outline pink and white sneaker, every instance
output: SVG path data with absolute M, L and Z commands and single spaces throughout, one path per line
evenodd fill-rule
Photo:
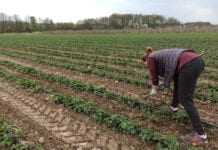
M 192 131 L 192 132 L 188 134 L 181 137 L 181 139 L 187 142 L 192 143 L 201 143 L 199 142 L 203 143 L 201 142 L 205 143 L 208 143 L 207 134 L 206 133 L 203 135 L 199 135 L 196 131 Z

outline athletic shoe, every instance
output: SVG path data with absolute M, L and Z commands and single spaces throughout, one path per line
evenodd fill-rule
M 172 112 L 177 112 L 178 111 L 178 107 L 174 107 L 170 105 L 169 107 Z
M 206 143 L 208 142 L 207 139 L 208 141 L 206 133 L 203 135 L 199 135 L 196 131 L 192 131 L 192 132 L 188 134 L 181 137 L 181 139 L 187 142 L 192 143 L 197 143 L 201 142 Z

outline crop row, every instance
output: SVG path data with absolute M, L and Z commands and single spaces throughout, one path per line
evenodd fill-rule
M 99 109 L 90 101 L 85 101 L 77 97 L 67 96 L 60 94 L 56 94 L 52 96 L 54 97 L 53 98 L 56 103 L 63 104 L 64 106 L 77 112 L 81 112 L 88 116 L 92 118 L 97 122 L 95 123 L 101 124 L 103 123 L 114 130 L 131 136 L 135 136 L 139 137 L 142 141 L 149 144 L 154 143 L 158 143 L 157 147 L 161 149 L 164 148 L 175 149 L 179 149 L 180 146 L 175 136 L 171 135 L 162 135 L 156 132 L 149 128 L 142 128 L 139 124 L 138 122 L 131 120 L 127 119 L 124 117 L 116 114 L 112 114 L 106 110 L 104 109 Z M 5 78 L 9 80 L 16 80 L 15 84 L 16 83 L 17 83 L 23 87 L 28 89 L 32 89 L 35 93 L 35 89 L 39 89 L 36 87 L 44 87 L 43 85 L 39 85 L 33 81 L 26 78 L 22 79 L 18 78 L 19 77 L 15 75 L 1 70 L 0 72 L 0 76 Z M 42 90 L 39 92 L 46 92 L 46 90 Z M 48 89 L 46 87 L 42 89 Z
M 21 58 L 30 60 L 30 58 L 32 58 L 31 61 L 37 61 L 37 62 L 53 66 L 56 66 L 71 70 L 83 72 L 84 73 L 95 74 L 95 75 L 111 79 L 118 81 L 135 84 L 135 85 L 145 87 L 149 86 L 147 85 L 148 84 L 141 79 L 143 78 L 147 79 L 151 76 L 150 75 L 146 74 L 139 74 L 138 72 L 131 70 L 123 70 L 116 68 L 107 66 L 107 65 L 102 64 L 98 65 L 94 63 L 81 62 L 77 62 L 65 59 L 64 58 L 60 59 L 44 55 L 42 56 L 34 56 L 37 58 L 33 59 L 32 56 L 33 58 L 32 54 L 29 54 L 20 52 L 16 53 L 15 51 L 0 51 L 0 53 L 11 56 L 15 57 L 19 57 Z M 123 73 L 130 75 L 130 74 L 138 79 L 135 80 L 130 78 L 131 77 L 121 77 L 112 75 L 110 72 Z M 214 79 L 218 79 L 217 75 L 212 72 L 208 72 L 204 71 L 204 74 L 201 76 L 204 77 L 208 76 L 208 78 Z M 104 70 L 109 71 L 109 73 L 100 71 L 96 71 L 92 69 L 95 68 L 96 68 L 100 70 Z M 85 68 L 77 67 L 79 65 L 85 66 Z M 55 61 L 58 63 L 53 63 L 53 61 Z M 90 67 L 90 69 L 86 69 L 89 67 Z M 64 63 L 65 64 L 60 64 L 60 63 Z
M 20 140 L 24 135 L 22 131 L 15 128 L 13 124 L 11 122 L 7 121 L 1 117 L 0 118 L 0 148 L 15 150 L 30 150 L 30 148 L 28 148 L 28 145 L 21 144 L 20 141 Z M 41 149 L 39 145 L 35 145 L 33 149 L 34 150 L 39 150 Z
M 10 56 L 17 57 L 24 59 L 30 60 L 34 62 L 38 62 L 39 63 L 62 68 L 71 70 L 78 71 L 85 73 L 92 73 L 99 76 L 104 77 L 111 79 L 111 78 L 118 81 L 122 81 L 128 83 L 132 83 L 139 86 L 145 87 L 149 87 L 148 83 L 144 82 L 140 80 L 132 80 L 129 78 L 124 78 L 116 76 L 115 77 L 109 74 L 106 74 L 101 72 L 97 72 L 91 69 L 86 69 L 84 70 L 74 66 L 75 65 L 69 64 L 65 64 L 53 63 L 52 60 L 46 60 L 42 58 L 37 57 L 36 59 L 32 59 L 31 56 L 27 57 L 26 57 L 23 55 L 17 55 L 13 53 L 5 52 L 1 52 L 0 50 L 0 53 L 2 53 Z M 207 88 L 208 91 L 206 95 L 205 94 L 206 90 L 204 87 L 204 85 L 202 85 L 203 91 L 199 90 L 195 92 L 195 97 L 200 100 L 206 101 L 210 101 L 214 103 L 217 103 L 217 99 L 218 95 L 217 94 L 217 90 L 216 85 L 211 85 L 209 86 L 213 88 Z
M 111 63 L 112 64 L 126 66 L 130 66 L 138 68 L 144 68 L 144 65 L 135 61 L 134 61 L 131 59 L 124 59 L 119 57 L 113 58 L 109 58 L 105 56 L 104 57 L 96 56 L 97 55 L 89 57 L 91 56 L 82 53 L 82 51 L 81 50 L 79 54 L 77 53 L 70 52 L 72 53 L 61 51 L 63 52 L 58 51 L 43 49 L 38 49 L 30 47 L 29 49 L 28 47 L 28 51 L 32 51 L 33 52 L 47 54 L 55 56 L 63 56 L 67 58 L 76 59 L 85 60 L 95 62 Z M 139 61 L 141 57 L 138 57 L 138 59 Z M 17 47 L 13 49 L 18 49 Z M 23 50 L 24 50 L 24 48 L 20 49 Z
M 115 76 L 112 74 L 106 72 L 98 71 L 92 69 L 86 68 L 82 68 L 78 67 L 74 64 L 70 63 L 57 63 L 53 62 L 55 58 L 50 58 L 50 60 L 48 56 L 46 60 L 44 56 L 39 56 L 35 58 L 32 57 L 34 56 L 27 56 L 18 54 L 10 52 L 0 51 L 0 53 L 8 56 L 25 59 L 26 60 L 28 60 L 42 64 L 48 65 L 70 70 L 74 71 L 83 72 L 81 73 L 93 74 L 102 77 L 115 80 L 116 81 L 117 81 L 134 84 L 134 85 L 147 88 L 149 87 L 149 84 L 147 82 L 140 80 L 135 80 L 128 77 L 125 77 Z M 63 60 L 60 60 L 65 62 L 67 60 L 61 59 Z M 147 78 L 148 78 L 148 76 L 144 76 Z M 100 65 L 99 67 L 101 67 Z
M 23 66 L 6 61 L 0 61 L 0 64 L 3 64 L 11 67 L 15 69 L 21 73 L 27 74 L 31 74 L 37 76 L 39 76 L 49 81 L 55 82 L 74 89 L 80 91 L 86 91 L 92 93 L 93 93 L 98 96 L 101 97 L 105 98 L 109 100 L 115 100 L 120 103 L 128 105 L 129 107 L 141 109 L 146 117 L 153 117 L 152 114 L 154 113 L 159 116 L 166 118 L 169 120 L 174 120 L 178 122 L 187 123 L 189 119 L 188 118 L 187 114 L 183 111 L 176 113 L 170 113 L 170 111 L 166 109 L 162 108 L 156 108 L 153 103 L 149 102 L 150 103 L 142 103 L 141 100 L 135 98 L 131 98 L 127 96 L 123 95 L 120 95 L 106 89 L 105 87 L 97 86 L 90 84 L 86 84 L 81 81 L 75 80 L 71 80 L 63 76 L 53 75 L 55 74 L 50 74 L 40 71 L 38 71 L 32 68 Z M 46 89 L 43 87 L 39 87 L 35 90 L 41 91 L 39 90 Z M 28 83 L 26 87 L 30 86 Z
M 111 63 L 116 65 L 131 66 L 137 68 L 144 68 L 144 65 L 140 63 L 137 62 L 139 62 L 141 57 L 144 52 L 138 52 L 138 54 L 136 57 L 132 56 L 131 55 L 133 55 L 133 52 L 130 52 L 130 54 L 126 53 L 126 49 L 124 52 L 120 52 L 120 49 L 118 54 L 113 53 L 112 52 L 113 56 L 112 58 L 106 57 L 110 55 L 105 53 L 104 51 L 101 57 L 99 56 L 99 52 L 94 49 L 90 49 L 86 50 L 82 49 L 76 50 L 75 49 L 66 51 L 67 50 L 61 49 L 62 50 L 57 50 L 49 48 L 39 48 L 32 46 L 34 45 L 26 46 L 20 46 L 20 45 L 16 47 L 13 47 L 13 49 L 20 49 L 26 51 L 30 51 L 38 53 L 42 53 L 57 56 L 63 56 L 68 58 L 84 60 L 88 60 L 90 62 L 94 62 Z M 204 54 L 204 58 L 206 56 L 211 58 L 209 58 L 205 59 L 207 66 L 209 66 L 214 67 L 214 63 L 216 67 L 216 59 L 213 59 L 213 57 L 215 58 L 218 56 L 215 54 L 211 54 L 207 52 L 207 54 Z M 131 56 L 128 56 L 128 59 L 124 59 L 127 55 L 129 55 Z M 137 59 L 139 61 L 134 61 Z M 88 55 L 91 54 L 93 55 Z
M 60 83 L 58 84 L 63 84 L 64 86 L 72 88 L 76 90 L 85 91 L 96 94 L 97 95 L 103 97 L 107 99 L 114 99 L 121 103 L 124 103 L 132 107 L 142 108 L 143 107 L 139 100 L 138 100 L 134 98 L 130 98 L 127 96 L 117 94 L 109 90 L 104 87 L 100 86 L 96 86 L 91 84 L 87 84 L 79 80 L 71 80 L 63 76 L 61 76 L 49 73 L 46 73 L 42 71 L 39 71 L 33 68 L 27 67 L 18 64 L 12 63 L 14 62 L 4 61 L 0 60 L 0 64 L 5 65 L 17 70 L 18 71 L 25 74 L 29 74 L 37 76 L 41 76 L 40 77 L 50 81 Z
M 145 74 L 143 74 L 139 73 L 133 69 L 129 70 L 122 69 L 109 66 L 109 64 L 107 63 L 111 63 L 113 64 L 127 66 L 138 67 L 142 69 L 145 69 L 145 66 L 141 63 L 133 63 L 128 61 L 130 60 L 125 60 L 117 58 L 118 59 L 108 60 L 107 58 L 103 57 L 92 56 L 92 57 L 82 54 L 77 54 L 67 53 L 59 51 L 55 51 L 47 50 L 44 49 L 40 50 L 33 48 L 29 47 L 28 50 L 23 50 L 25 51 L 29 51 L 42 54 L 46 54 L 50 55 L 45 58 L 48 58 L 53 59 L 61 62 L 65 62 L 76 64 L 81 66 L 92 67 L 99 69 L 104 70 L 111 72 L 123 73 L 129 75 L 131 75 L 138 78 L 138 76 L 141 80 L 143 78 L 147 78 L 151 75 Z M 218 80 L 217 73 L 209 71 L 204 71 L 202 75 L 200 76 L 210 78 L 208 79 Z M 54 56 L 63 57 L 60 59 L 59 57 L 59 59 L 49 56 Z M 100 62 L 104 64 L 97 65 L 96 62 Z M 20 54 L 23 55 L 28 55 L 28 54 L 24 52 Z M 78 62 L 76 62 L 69 59 L 78 60 L 80 61 Z M 16 50 L 13 50 L 14 54 Z M 105 63 L 108 64 L 108 65 L 105 65 Z M 104 75 L 99 75 L 102 76 Z
M 216 84 L 212 85 L 208 83 L 202 83 L 198 86 L 200 86 L 201 90 L 195 92 L 194 95 L 197 99 L 202 100 L 206 100 L 211 102 L 215 104 L 218 104 L 218 85 Z
M 54 36 L 48 35 L 37 35 L 27 36 L 23 35 L 11 36 L 1 36 L 2 45 L 7 47 L 11 45 L 27 47 L 32 47 L 37 46 L 43 48 L 72 51 L 76 49 L 80 51 L 86 50 L 88 52 L 96 51 L 101 52 L 106 55 L 111 54 L 122 53 L 131 58 L 131 53 L 135 54 L 136 58 L 139 58 L 143 52 L 143 48 L 146 46 L 154 46 L 155 50 L 167 48 L 172 47 L 182 47 L 193 49 L 200 53 L 204 51 L 207 64 L 213 66 L 217 67 L 217 59 L 216 49 L 217 45 L 216 43 L 217 35 L 213 34 L 197 34 L 185 35 L 187 34 L 179 35 L 164 35 L 166 34 L 160 35 L 135 35 L 85 35 L 79 36 L 81 35 L 74 36 L 58 35 Z M 207 49 L 205 51 L 205 45 L 207 45 Z M 211 59 L 213 61 L 207 61 Z
M 181 149 L 181 146 L 173 135 L 162 135 L 156 132 L 150 128 L 146 128 L 146 129 L 141 127 L 138 122 L 131 120 L 127 119 L 124 117 L 116 114 L 112 114 L 106 110 L 104 109 L 99 109 L 95 106 L 93 102 L 89 101 L 85 101 L 77 97 L 67 96 L 60 94 L 55 93 L 57 94 L 54 94 L 52 99 L 53 99 L 55 103 L 62 104 L 69 109 L 71 109 L 77 112 L 81 112 L 95 120 L 97 124 L 106 124 L 107 126 L 115 131 L 126 134 L 132 136 L 137 136 L 144 142 L 148 144 L 154 143 L 158 143 L 157 144 L 156 148 L 159 149 L 167 148 L 168 149 Z M 34 81 L 27 78 L 20 78 L 14 74 L 6 72 L 7 71 L 0 70 L 0 77 L 3 77 L 12 82 L 15 83 L 26 89 L 30 89 L 35 93 L 42 93 L 47 92 L 52 93 L 53 90 L 42 85 L 38 84 Z M 176 115 L 171 115 L 176 113 L 170 113 L 163 109 L 158 111 L 158 114 L 164 115 L 169 114 L 168 119 L 170 115 L 174 117 L 176 117 Z M 198 148 L 190 147 L 187 149 L 194 150 L 199 150 L 202 148 Z
M 82 113 L 84 110 L 84 113 L 88 114 L 92 113 L 89 111 L 93 111 L 93 110 L 92 106 L 95 104 L 88 102 L 87 101 L 87 104 L 82 104 L 77 106 L 76 104 L 79 104 L 78 99 L 76 100 L 74 105 L 73 102 L 71 102 L 72 97 L 61 95 L 57 94 L 55 99 L 56 99 L 57 102 L 62 103 L 68 107 L 71 107 L 77 111 L 81 111 Z M 169 119 L 170 120 L 176 120 L 179 122 L 183 122 L 183 123 L 188 121 L 187 119 L 187 115 L 184 115 L 184 113 L 171 113 L 165 109 L 161 109 L 155 112 L 160 116 L 162 116 Z M 36 82 L 23 78 L 25 79 L 20 80 L 20 85 L 21 85 L 26 88 L 32 88 L 34 92 L 37 91 L 43 92 L 48 91 L 44 86 L 40 86 L 35 83 Z M 140 137 L 144 139 L 149 138 L 151 141 L 151 138 L 155 138 L 155 137 L 150 131 L 150 129 L 149 128 L 147 132 L 146 130 L 146 135 L 143 136 L 143 138 L 141 134 L 140 133 Z M 21 69 L 22 67 L 16 68 L 18 69 L 20 68 L 20 71 L 24 72 L 22 73 L 34 72 L 34 69 L 32 69 L 28 67 L 25 69 Z M 120 121 L 120 123 L 123 123 L 123 118 L 117 117 L 113 122 L 112 120 L 112 123 L 113 125 Z M 152 111 L 153 111 L 154 106 L 151 104 L 147 104 L 147 112 Z M 131 132 L 135 133 L 135 130 L 131 131 L 128 131 L 131 133 L 129 133 L 126 131 L 127 129 L 115 129 L 118 130 L 120 132 L 126 132 L 128 134 L 133 133 Z M 131 127 L 131 125 L 129 128 L 129 123 L 124 123 L 128 129 L 133 129 Z M 171 143 L 173 139 L 166 139 Z M 104 113 L 99 115 L 103 115 L 104 116 L 105 114 L 104 110 L 102 110 Z M 102 121 L 102 119 L 99 119 L 95 121 Z M 14 77 L 13 77 L 16 81 L 18 79 Z M 147 135 L 148 133 L 149 135 L 148 137 Z M 109 127 L 111 127 L 110 124 Z M 69 101 L 69 105 L 68 103 Z M 116 120 L 117 119 L 119 120 Z
M 29 50 L 23 50 L 17 51 L 19 50 L 10 49 L 10 52 L 22 54 L 20 55 L 27 55 L 44 56 L 45 60 L 47 58 L 58 60 L 64 62 L 72 63 L 83 66 L 88 67 L 88 66 L 93 67 L 99 69 L 103 69 L 111 72 L 127 74 L 128 75 L 132 75 L 133 77 L 144 78 L 148 78 L 149 75 L 136 72 L 137 71 L 131 70 L 121 69 L 117 67 L 113 67 L 108 64 L 108 62 L 100 61 L 102 60 L 97 58 L 92 60 L 91 61 L 90 56 L 81 56 L 75 55 L 72 53 L 68 53 L 60 52 L 56 53 L 51 52 L 47 53 L 47 52 L 43 50 L 41 51 L 36 50 L 30 51 L 31 53 L 27 53 L 29 52 Z M 101 62 L 101 64 L 97 64 L 97 62 Z M 7 52 L 9 52 L 9 49 L 6 49 Z M 121 64 L 120 62 L 116 64 Z M 33 52 L 35 53 L 33 55 L 32 51 Z M 80 61 L 75 61 L 75 60 L 79 60 Z M 114 62 L 113 60 L 112 62 Z M 117 60 L 118 62 L 118 59 Z

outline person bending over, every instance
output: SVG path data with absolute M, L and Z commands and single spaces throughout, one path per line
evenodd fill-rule
M 199 114 L 194 104 L 193 100 L 193 96 L 196 85 L 197 80 L 200 74 L 203 70 L 205 65 L 203 60 L 201 56 L 197 54 L 192 50 L 175 48 L 169 49 L 165 49 L 153 52 L 152 47 L 146 47 L 146 53 L 143 55 L 142 60 L 149 70 L 152 78 L 152 89 L 150 95 L 157 94 L 159 82 L 159 76 L 163 77 L 163 88 L 169 88 L 172 80 L 174 81 L 174 85 L 173 98 L 172 102 L 169 108 L 175 113 L 178 109 L 178 104 L 181 103 L 188 115 L 191 121 L 194 131 L 188 134 L 181 137 L 184 140 L 193 143 L 205 141 L 207 140 L 207 135 L 202 127 L 202 126 Z

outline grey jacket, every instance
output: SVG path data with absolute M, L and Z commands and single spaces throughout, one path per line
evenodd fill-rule
M 164 84 L 163 82 L 164 87 L 170 87 L 170 84 L 173 79 L 173 78 L 175 74 L 178 63 L 179 57 L 180 56 L 182 52 L 187 51 L 192 51 L 194 50 L 181 49 L 177 48 L 174 48 L 170 49 L 165 49 L 151 53 L 148 57 L 154 59 L 155 64 L 158 75 L 164 78 Z

